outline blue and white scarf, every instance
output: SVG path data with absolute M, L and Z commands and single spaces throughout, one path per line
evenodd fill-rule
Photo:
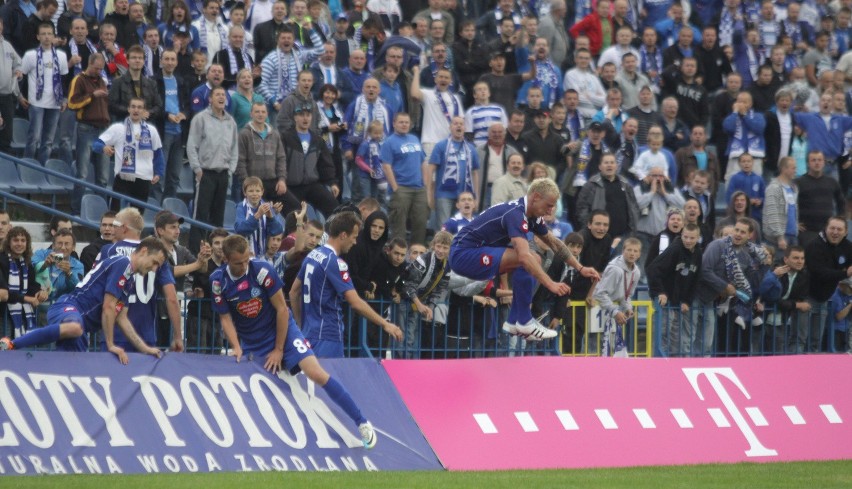
M 547 107 L 551 107 L 555 103 L 558 89 L 558 74 L 555 65 L 549 60 L 536 60 L 535 62 L 537 65 L 536 77 L 532 85 L 535 87 L 547 86 L 549 88 L 548 93 L 548 98 L 545 102 Z
M 295 88 L 295 83 L 290 81 L 297 81 L 300 62 L 294 49 L 289 53 L 283 53 L 279 48 L 278 53 L 278 78 L 280 82 L 279 89 L 279 95 L 278 100 L 283 101 Z
M 79 56 L 79 47 L 77 43 L 72 39 L 69 45 L 70 52 L 72 57 Z M 85 40 L 86 45 L 89 50 L 90 54 L 98 53 L 97 49 L 91 41 L 87 37 Z M 75 76 L 79 74 L 83 71 L 82 64 L 82 60 L 73 66 Z M 105 74 L 102 69 L 102 75 L 106 76 Z
M 376 180 L 382 181 L 386 180 L 385 174 L 382 166 L 380 153 L 382 141 L 378 141 L 370 139 L 368 147 L 370 161 L 369 162 L 371 177 Z
M 16 337 L 19 337 L 36 326 L 34 310 L 30 304 L 24 302 L 20 303 L 13 303 L 9 302 L 7 306 L 13 325 Z M 29 288 L 29 268 L 23 259 L 17 259 L 10 256 L 9 261 L 8 292 L 11 293 L 25 295 Z
M 122 166 L 120 172 L 126 176 L 131 176 L 136 174 L 137 166 L 137 152 L 146 151 L 153 151 L 153 144 L 150 129 L 148 125 L 144 120 L 140 122 L 140 134 L 137 140 L 134 141 L 131 118 L 127 117 L 124 122 L 125 128 L 125 140 L 122 152 Z
M 154 77 L 155 75 L 153 67 L 153 62 L 154 58 L 153 51 L 146 43 L 142 46 L 144 53 L 144 58 L 143 75 L 147 77 Z M 157 57 L 161 57 L 163 52 L 163 47 L 158 45 L 157 50 Z
M 803 36 L 801 28 L 798 22 L 792 22 L 788 19 L 785 19 L 782 23 L 784 32 L 787 36 L 791 38 L 794 47 L 798 45 L 803 39 Z
M 589 138 L 587 136 L 583 141 L 578 155 L 577 172 L 574 178 L 573 186 L 583 186 L 588 180 L 588 165 L 592 157 L 592 146 Z M 612 152 L 602 139 L 601 142 L 601 146 L 602 154 L 607 154 Z
M 463 116 L 460 105 L 456 96 L 452 93 L 448 91 L 444 92 L 441 92 L 436 89 L 435 91 L 435 95 L 441 107 L 442 112 L 450 125 L 454 116 Z M 452 101 L 453 107 L 452 113 L 450 112 L 448 107 L 444 99 L 443 95 L 445 93 L 448 95 Z
M 733 35 L 736 30 L 740 30 L 744 32 L 744 20 L 741 12 L 736 12 L 736 14 L 732 14 L 729 9 L 725 8 L 722 12 L 718 28 L 719 30 L 719 46 L 732 45 L 733 41 Z
M 266 241 L 265 239 L 267 226 L 267 215 L 263 214 L 258 221 L 258 225 L 248 237 L 249 245 L 255 257 L 260 257 L 265 256 L 266 250 L 265 251 Z M 248 219 L 256 213 L 260 205 L 265 202 L 261 199 L 257 207 L 253 208 L 247 199 L 244 199 L 243 204 L 245 206 L 246 212 L 245 218 Z
M 359 26 L 355 31 L 353 37 L 354 44 L 356 45 L 365 52 L 367 61 L 365 70 L 372 71 L 375 67 L 375 46 L 376 42 L 375 38 L 371 39 L 363 39 L 362 34 L 362 27 Z
M 495 8 L 495 15 L 497 35 L 501 35 L 501 27 L 503 16 L 503 12 L 499 8 Z M 520 14 L 514 11 L 513 10 L 512 17 L 516 29 L 520 28 L 522 18 Z M 585 0 L 590 3 L 591 0 Z
M 731 299 L 730 307 L 733 308 L 735 313 L 746 321 L 751 321 L 752 313 L 751 305 L 753 297 L 753 291 L 751 285 L 742 269 L 733 245 L 733 241 L 731 235 L 724 238 L 724 249 L 722 257 L 724 261 L 726 276 L 728 283 L 733 284 L 737 292 Z M 765 250 L 748 240 L 744 246 L 752 261 L 758 263 L 762 263 L 766 258 Z
M 200 39 L 200 46 L 203 51 L 208 53 L 211 56 L 216 54 L 208 52 L 207 35 L 207 19 L 202 15 L 201 17 L 199 33 Z M 224 47 L 228 45 L 228 38 L 226 30 L 222 24 L 216 21 L 215 26 L 218 32 L 220 39 L 220 46 Z
M 461 191 L 467 191 L 474 192 L 471 177 L 472 151 L 472 145 L 464 140 L 460 142 L 454 141 L 451 137 L 446 140 L 447 144 L 445 149 L 444 160 L 444 165 L 439 190 L 447 192 L 458 192 L 460 180 L 460 166 L 464 164 L 464 187 Z
M 341 112 L 338 105 L 336 103 L 327 108 L 321 99 L 317 104 L 319 110 L 320 118 L 318 126 L 321 129 L 329 127 L 333 118 L 336 118 L 338 123 L 342 121 Z M 335 144 L 335 139 L 336 135 L 330 131 L 322 131 L 322 137 L 330 151 L 333 151 Z
M 56 104 L 61 104 L 63 97 L 59 60 L 56 48 L 51 47 L 52 59 L 52 88 Z M 36 68 L 37 84 L 36 100 L 41 100 L 44 93 L 45 83 L 45 69 L 43 57 L 43 49 L 40 45 L 37 49 L 37 64 Z
M 657 72 L 656 76 L 650 79 L 652 86 L 653 87 L 658 89 L 661 78 L 663 63 L 661 49 L 657 48 L 653 54 L 649 54 L 645 45 L 643 44 L 640 48 L 640 71 L 648 76 L 648 71 L 653 70 Z
M 229 65 L 230 73 L 236 76 L 239 70 L 238 63 L 234 52 L 234 48 L 229 46 L 227 49 L 229 60 Z M 249 69 L 253 68 L 251 60 L 247 49 L 241 48 L 240 50 L 242 59 L 244 64 L 244 68 Z
M 367 138 L 370 123 L 375 120 L 382 122 L 384 129 L 384 135 L 390 135 L 392 127 L 392 122 L 386 107 L 382 99 L 378 98 L 372 105 L 372 115 L 370 112 L 370 103 L 366 101 L 363 95 L 359 95 L 356 99 L 353 114 L 355 119 L 350 126 L 348 138 L 353 145 L 357 145 Z

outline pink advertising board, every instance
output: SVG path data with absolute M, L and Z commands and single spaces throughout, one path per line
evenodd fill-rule
M 382 363 L 445 468 L 452 470 L 536 469 L 843 459 L 852 458 L 852 355 L 818 355 L 813 356 L 719 359 L 626 359 L 541 357 L 424 361 L 389 360 Z

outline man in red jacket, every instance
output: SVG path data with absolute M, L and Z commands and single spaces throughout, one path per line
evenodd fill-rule
M 599 0 L 596 7 L 596 11 L 588 15 L 570 29 L 571 36 L 576 39 L 580 35 L 586 35 L 590 41 L 590 50 L 593 57 L 597 57 L 602 51 L 610 46 L 612 42 L 613 32 L 613 27 L 612 20 L 610 16 L 610 0 Z

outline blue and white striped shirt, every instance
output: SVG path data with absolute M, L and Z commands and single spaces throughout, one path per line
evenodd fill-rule
M 488 129 L 493 123 L 500 122 L 505 128 L 507 125 L 507 118 L 505 110 L 502 106 L 495 104 L 487 105 L 475 105 L 469 108 L 465 114 L 465 132 L 473 134 L 475 147 L 480 147 L 486 143 L 488 138 Z

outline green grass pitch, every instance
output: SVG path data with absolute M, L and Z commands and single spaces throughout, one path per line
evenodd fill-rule
M 233 488 L 237 489 L 283 487 L 298 489 L 329 488 L 361 488 L 370 489 L 393 488 L 503 488 L 520 489 L 543 488 L 595 488 L 664 489 L 670 488 L 707 489 L 743 488 L 748 489 L 811 489 L 852 488 L 852 461 L 817 462 L 716 465 L 569 470 L 477 472 L 408 472 L 308 473 L 286 472 L 193 474 L 33 476 L 0 478 L 0 487 L 20 489 L 32 488 L 97 489 L 103 488 L 140 489 L 162 488 L 175 489 L 207 487 L 213 489 Z

